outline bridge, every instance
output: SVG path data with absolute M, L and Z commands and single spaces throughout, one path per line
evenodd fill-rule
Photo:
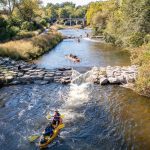
M 78 24 L 85 26 L 86 24 L 86 19 L 84 18 L 60 18 L 56 21 L 59 22 L 63 22 L 64 25 L 71 25 L 69 26 L 76 25 L 80 25 Z

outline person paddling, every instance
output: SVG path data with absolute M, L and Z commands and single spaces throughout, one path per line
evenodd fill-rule
M 61 115 L 60 115 L 59 111 L 55 111 L 54 116 L 54 118 L 52 124 L 57 127 L 60 123 L 62 123 Z

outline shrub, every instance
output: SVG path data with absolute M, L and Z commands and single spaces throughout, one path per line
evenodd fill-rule
M 18 28 L 20 27 L 12 26 L 9 28 L 8 27 L 8 31 L 10 35 L 10 37 L 16 36 L 20 29 Z
M 115 45 L 116 39 L 115 37 L 107 33 L 104 33 L 104 38 L 106 42 L 111 43 Z
M 23 22 L 19 19 L 15 17 L 12 17 L 7 20 L 8 24 L 8 27 L 15 26 L 19 27 L 19 29 L 22 23 Z
M 146 43 L 150 43 L 150 34 L 147 34 L 144 39 L 145 44 Z
M 39 23 L 41 24 L 41 25 L 46 27 L 47 25 L 47 21 L 45 19 L 41 19 Z
M 11 37 L 9 32 L 8 32 L 6 28 L 0 28 L 0 41 L 2 41 L 2 42 L 7 40 L 11 38 L 9 37 Z
M 14 38 L 19 39 L 26 38 L 30 38 L 36 35 L 36 33 L 35 32 L 31 32 L 30 30 L 30 32 L 26 31 L 22 31 L 18 32 L 16 37 Z
M 22 23 L 21 28 L 22 30 L 33 31 L 35 29 L 34 24 L 33 22 L 28 22 L 26 21 Z
M 1 27 L 5 28 L 7 26 L 7 22 L 1 15 L 0 17 L 0 28 L 3 28 Z
M 144 38 L 145 34 L 144 33 L 136 32 L 137 33 L 133 33 L 129 38 L 129 42 L 128 40 L 129 46 L 133 47 L 137 47 L 141 46 L 144 42 Z
M 148 70 L 150 67 L 150 43 L 147 44 L 142 46 L 138 48 L 133 49 L 131 55 L 132 53 L 131 57 L 132 59 L 132 63 L 137 64 L 139 65 L 139 69 L 138 76 L 136 83 L 136 91 L 144 95 L 149 96 L 150 96 L 150 72 Z

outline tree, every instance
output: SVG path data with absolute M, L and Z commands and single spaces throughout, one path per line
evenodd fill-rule
M 10 15 L 13 13 L 14 9 L 16 6 L 20 1 L 18 0 L 0 0 L 0 6 L 1 6 L 3 10 L 7 10 L 5 11 Z
M 20 4 L 18 5 L 17 6 L 18 13 L 18 17 L 23 19 L 25 21 L 32 21 L 35 17 L 40 16 L 40 3 L 42 3 L 38 0 L 22 0 Z

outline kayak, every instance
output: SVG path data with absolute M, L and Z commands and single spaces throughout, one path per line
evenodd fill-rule
M 45 136 L 45 140 L 46 141 L 42 142 L 41 141 L 43 137 L 42 135 L 41 138 L 39 139 L 41 139 L 39 143 L 39 145 L 40 149 L 47 148 L 49 144 L 51 144 L 57 137 L 60 132 L 61 129 L 64 128 L 64 124 L 62 123 L 60 124 L 54 129 L 53 134 L 50 138 L 50 136 Z
M 80 61 L 80 59 L 78 58 L 74 58 L 74 57 L 69 55 L 65 55 L 66 58 L 74 62 L 79 63 Z

